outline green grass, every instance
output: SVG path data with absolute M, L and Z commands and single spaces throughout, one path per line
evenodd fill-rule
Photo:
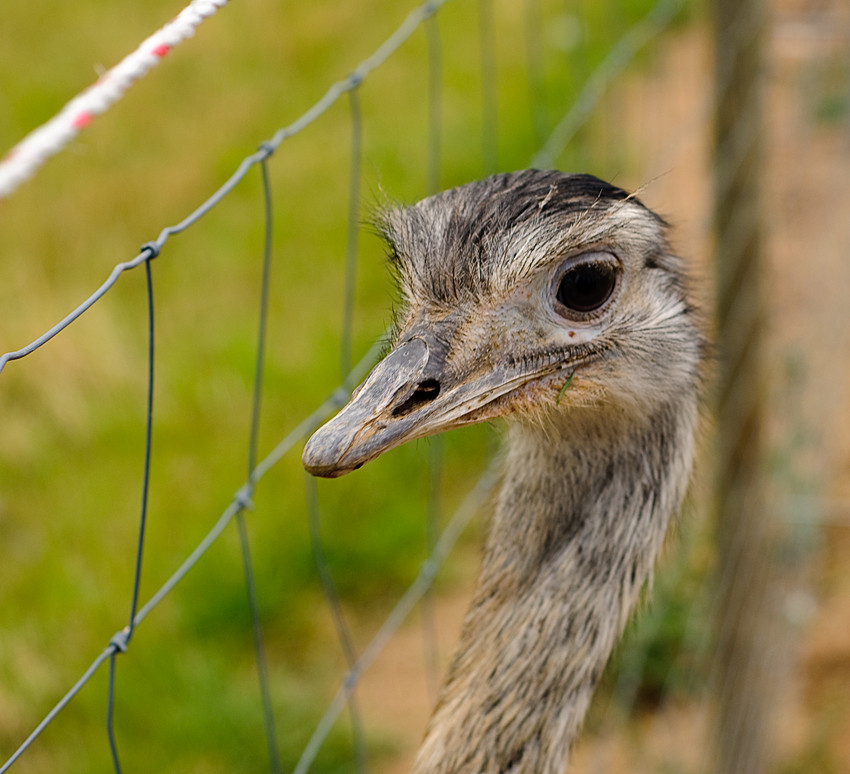
M 297 116 L 374 49 L 399 24 L 413 4 L 396 0 L 294 4 L 262 0 L 228 5 L 9 200 L 1 203 L 0 350 L 16 349 L 46 330 L 164 226 L 182 219 L 226 179 L 244 155 Z M 114 290 L 78 322 L 30 358 L 8 364 L 0 380 L 0 758 L 5 759 L 127 620 L 140 500 L 144 422 L 146 324 L 144 274 L 139 270 L 122 277 Z M 157 353 L 153 467 L 141 594 L 144 602 L 192 550 L 245 479 L 263 237 L 262 185 L 255 169 L 225 202 L 196 226 L 170 241 L 153 266 L 156 297 Z M 265 766 L 265 751 L 243 577 L 235 531 L 230 529 L 180 587 L 141 626 L 117 670 L 116 731 L 127 770 L 219 772 L 257 771 Z M 307 131 L 285 142 L 270 164 L 274 194 L 274 258 L 260 452 L 262 456 L 338 384 L 350 133 L 348 106 L 344 98 Z M 282 754 L 290 770 L 336 685 L 343 667 L 320 595 L 308 537 L 299 449 L 294 449 L 262 482 L 248 518 Z M 0 149 L 8 148 L 94 80 L 97 65 L 110 66 L 183 6 L 179 0 L 121 3 L 9 0 L 0 29 Z M 428 488 L 426 442 L 400 449 L 345 480 L 318 483 L 326 553 L 347 609 L 377 621 L 415 575 L 424 553 Z M 580 3 L 574 16 L 565 16 L 562 3 L 540 0 L 538 103 L 530 104 L 522 3 L 495 2 L 499 170 L 523 168 L 535 151 L 535 120 L 551 129 L 604 52 L 651 3 Z M 385 198 L 413 201 L 425 194 L 428 139 L 426 36 L 421 30 L 361 90 L 364 135 L 362 215 Z M 483 174 L 480 62 L 475 1 L 455 0 L 441 11 L 443 102 L 441 186 L 452 186 Z M 97 772 L 112 770 L 105 731 L 106 671 L 90 683 L 13 770 Z M 376 237 L 362 233 L 352 345 L 358 357 L 385 328 L 395 296 Z M 447 438 L 444 503 L 456 505 L 499 439 L 490 428 L 476 428 Z M 591 146 L 589 129 L 563 154 L 562 167 L 638 183 L 619 150 Z M 352 771 L 349 736 L 343 723 L 323 750 L 315 772 Z

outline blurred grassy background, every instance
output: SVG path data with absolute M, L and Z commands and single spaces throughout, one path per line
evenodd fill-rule
M 260 142 L 299 115 L 388 36 L 413 5 L 405 0 L 297 4 L 260 0 L 224 8 L 1 207 L 0 347 L 5 352 L 31 341 L 88 295 L 112 268 L 204 200 Z M 70 329 L 26 360 L 9 364 L 0 379 L 0 756 L 4 761 L 127 619 L 135 553 L 143 452 L 146 326 L 143 272 L 123 276 L 117 287 Z M 221 206 L 184 234 L 172 239 L 153 266 L 156 298 L 156 385 L 151 496 L 141 595 L 146 600 L 199 541 L 245 478 L 263 233 L 260 176 L 255 170 Z M 130 653 L 117 662 L 116 729 L 122 759 L 130 770 L 218 772 L 262 770 L 266 756 L 244 584 L 235 531 L 230 531 L 135 635 Z M 344 98 L 308 130 L 284 143 L 271 163 L 275 210 L 269 341 L 260 442 L 261 456 L 338 384 L 350 139 L 349 110 Z M 294 449 L 262 483 L 248 518 L 284 768 L 291 769 L 338 679 L 342 665 L 319 588 L 308 539 L 299 453 Z M 648 0 L 564 3 L 493 3 L 498 122 L 497 170 L 523 168 L 612 44 L 652 5 Z M 0 148 L 7 149 L 182 7 L 181 1 L 125 2 L 9 0 L 0 22 Z M 377 622 L 411 579 L 424 556 L 428 489 L 427 443 L 403 448 L 345 481 L 320 484 L 324 547 L 346 608 L 357 613 L 360 631 Z M 413 201 L 427 193 L 427 39 L 422 29 L 360 89 L 363 115 L 363 216 L 384 198 Z M 440 186 L 460 184 L 490 171 L 483 136 L 478 3 L 458 0 L 440 11 L 443 117 Z M 99 674 L 14 768 L 23 772 L 112 770 L 104 729 L 106 673 Z M 377 238 L 361 233 L 353 339 L 357 358 L 388 324 L 394 295 Z M 639 185 L 635 147 L 611 142 L 610 111 L 603 111 L 559 159 L 559 166 Z M 498 431 L 483 426 L 446 438 L 443 504 L 455 505 L 498 442 Z M 324 748 L 315 772 L 352 771 L 349 738 L 344 726 Z M 374 728 L 373 745 L 380 755 L 393 741 Z M 464 570 L 448 566 L 442 584 Z
M 0 207 L 0 351 L 14 350 L 35 338 L 85 298 L 118 262 L 194 209 L 274 130 L 292 121 L 392 33 L 414 4 L 408 0 L 291 3 L 230 3 Z M 846 302 L 848 229 L 840 215 L 849 203 L 850 75 L 840 1 L 774 0 L 765 149 L 768 156 L 771 438 L 779 517 L 794 525 L 782 558 L 795 574 L 783 589 L 790 639 L 806 631 L 805 646 L 786 662 L 793 677 L 781 747 L 795 747 L 778 772 L 845 772 L 850 654 L 847 529 L 838 521 L 821 533 L 813 493 L 847 498 L 850 480 Z M 0 377 L 0 758 L 5 760 L 128 618 L 136 543 L 143 457 L 146 331 L 144 274 L 127 273 L 101 303 L 40 351 L 7 367 Z M 159 587 L 210 528 L 245 478 L 263 239 L 260 173 L 254 169 L 225 202 L 166 247 L 153 264 L 157 319 L 153 473 L 141 600 Z M 244 578 L 235 528 L 229 529 L 196 568 L 136 632 L 129 653 L 118 658 L 115 731 L 126 770 L 241 772 L 267 767 Z M 495 169 L 523 168 L 613 44 L 650 8 L 650 0 L 492 0 L 498 130 L 484 139 L 479 11 L 486 0 L 452 0 L 437 14 L 442 54 L 441 188 L 469 181 Z M 339 384 L 351 123 L 346 98 L 306 131 L 284 142 L 271 161 L 275 242 L 260 452 L 261 457 Z M 588 171 L 628 188 L 647 186 L 641 198 L 673 222 L 676 246 L 706 272 L 710 248 L 710 85 L 707 26 L 701 7 L 688 4 L 670 34 L 646 47 L 556 162 L 563 170 Z M 687 518 L 655 591 L 656 603 L 634 624 L 590 719 L 591 740 L 576 754 L 576 770 L 699 771 L 706 710 L 701 696 L 710 647 L 705 579 L 712 566 L 711 536 L 699 520 Z M 290 771 L 345 669 L 311 556 L 299 447 L 288 454 L 260 484 L 248 521 L 284 768 Z M 183 7 L 178 0 L 127 2 L 7 0 L 0 15 L 0 152 L 9 148 Z M 325 552 L 361 649 L 426 557 L 429 444 L 421 442 L 401 448 L 343 480 L 318 483 Z M 414 201 L 428 193 L 428 44 L 422 29 L 360 88 L 364 143 L 361 217 L 386 200 Z M 111 772 L 105 729 L 106 671 L 89 685 L 14 767 L 14 772 Z M 378 240 L 365 228 L 361 233 L 352 348 L 359 358 L 389 323 L 394 294 Z M 477 426 L 444 438 L 443 509 L 450 513 L 499 442 L 499 428 Z M 475 568 L 480 523 L 439 577 L 439 588 L 452 610 Z M 343 720 L 312 771 L 353 772 L 350 735 Z M 367 728 L 373 758 L 389 773 L 400 739 L 390 723 Z M 385 719 L 399 713 L 389 695 L 416 691 L 379 668 Z M 622 732 L 620 708 L 661 708 Z M 615 725 L 620 746 L 599 764 L 599 750 Z M 694 509 L 708 500 L 707 486 L 697 482 Z M 815 570 L 804 568 L 818 545 L 825 546 Z

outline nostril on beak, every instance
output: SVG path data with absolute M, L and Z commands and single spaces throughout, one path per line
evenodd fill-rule
M 392 416 L 397 417 L 406 414 L 433 400 L 439 395 L 441 387 L 439 382 L 435 379 L 426 379 L 417 385 L 416 389 L 400 404 L 392 410 Z

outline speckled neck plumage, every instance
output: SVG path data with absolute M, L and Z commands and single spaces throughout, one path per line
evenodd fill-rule
M 653 567 L 671 519 L 681 505 L 690 472 L 696 404 L 683 395 L 682 403 L 669 405 L 637 426 L 615 421 L 604 408 L 577 409 L 556 427 L 516 424 L 512 428 L 504 482 L 495 513 L 476 592 L 465 621 L 459 645 L 414 766 L 413 774 L 564 774 L 569 748 L 580 728 L 596 684 Z

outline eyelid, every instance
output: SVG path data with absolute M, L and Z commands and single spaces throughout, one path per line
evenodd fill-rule
M 620 259 L 612 250 L 601 249 L 587 249 L 571 254 L 562 260 L 556 273 L 560 277 L 570 269 L 579 264 L 586 263 L 609 263 L 615 265 L 619 271 L 622 265 Z

